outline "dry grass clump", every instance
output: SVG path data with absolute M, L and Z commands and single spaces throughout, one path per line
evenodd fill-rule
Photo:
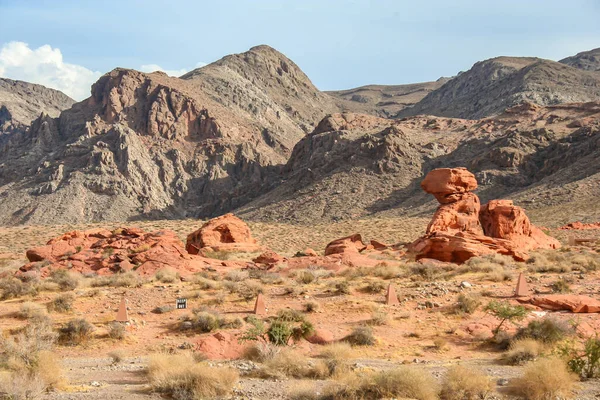
M 378 281 L 369 281 L 366 285 L 366 286 L 361 289 L 363 292 L 375 294 L 377 293 L 381 293 L 386 289 L 386 285 L 384 282 Z
M 130 272 L 118 273 L 108 276 L 97 277 L 92 280 L 90 284 L 93 287 L 119 287 L 140 288 L 144 283 L 144 279 L 136 273 L 132 271 L 128 271 Z
M 246 280 L 250 278 L 249 273 L 248 271 L 238 270 L 231 270 L 227 272 L 227 273 L 224 277 L 225 280 L 233 282 L 241 282 Z
M 61 291 L 71 291 L 75 289 L 79 286 L 80 282 L 80 276 L 63 269 L 51 271 L 50 277 L 50 281 L 56 284 Z
M 108 337 L 112 339 L 119 340 L 124 340 L 127 335 L 127 333 L 125 325 L 119 322 L 114 321 L 109 324 L 108 329 Z
M 318 303 L 313 301 L 310 301 L 304 304 L 304 310 L 305 312 L 310 313 L 317 312 L 319 309 L 319 305 Z
M 33 285 L 29 282 L 24 282 L 14 277 L 8 277 L 6 278 L 0 279 L 0 300 L 5 300 L 9 299 L 22 297 L 28 295 L 35 294 L 36 291 Z
M 372 313 L 371 318 L 368 322 L 369 325 L 373 325 L 378 326 L 386 325 L 388 324 L 390 319 L 388 313 L 383 309 L 378 309 L 380 310 L 376 310 Z
M 84 343 L 91 339 L 94 330 L 94 326 L 85 319 L 73 319 L 59 329 L 59 342 L 65 345 L 72 346 L 79 345 Z
M 544 348 L 543 344 L 533 339 L 521 339 L 512 342 L 506 354 L 502 358 L 503 361 L 511 365 L 520 365 L 538 358 L 541 354 Z
M 73 294 L 69 293 L 67 294 L 63 294 L 56 297 L 51 301 L 47 305 L 47 309 L 49 312 L 53 312 L 66 313 L 72 311 L 75 298 Z
M 311 364 L 305 356 L 290 348 L 283 348 L 271 358 L 265 361 L 263 367 L 259 369 L 258 374 L 263 378 L 275 378 L 280 379 L 285 377 L 298 378 L 311 378 L 322 379 L 329 376 L 329 370 L 325 363 L 321 363 Z
M 457 301 L 454 308 L 455 313 L 460 314 L 471 314 L 477 310 L 481 303 L 481 300 L 479 296 L 466 294 L 461 293 L 457 298 Z
M 300 382 L 291 386 L 288 392 L 288 398 L 292 400 L 318 400 L 322 397 L 315 385 L 309 382 Z
M 163 283 L 172 283 L 177 281 L 181 278 L 179 274 L 175 269 L 170 267 L 166 267 L 158 270 L 155 275 L 155 279 L 160 282 Z
M 368 326 L 359 326 L 354 329 L 349 335 L 344 338 L 345 341 L 353 345 L 364 346 L 371 346 L 376 344 L 376 339 L 374 336 L 372 328 Z
M 211 367 L 205 364 L 196 362 L 190 354 L 178 355 L 155 354 L 150 356 L 146 372 L 152 390 L 166 395 L 178 400 L 187 400 L 213 398 L 229 395 L 239 378 L 238 372 L 231 368 Z
M 527 326 L 519 329 L 515 336 L 515 339 L 530 338 L 544 343 L 551 344 L 556 343 L 575 333 L 575 328 L 567 322 L 550 317 L 546 317 L 540 320 L 533 320 L 529 322 Z
M 126 354 L 124 350 L 118 349 L 112 351 L 108 353 L 108 355 L 112 362 L 112 364 L 117 364 L 121 362 L 126 358 Z
M 491 254 L 482 256 L 470 258 L 459 270 L 460 273 L 473 272 L 491 273 L 498 270 L 512 269 L 515 266 L 515 262 L 512 257 L 498 254 Z
M 582 252 L 573 252 L 567 251 L 565 252 L 549 250 L 537 250 L 527 262 L 529 265 L 529 270 L 533 272 L 539 272 L 544 273 L 548 272 L 563 273 L 575 270 L 586 272 L 587 271 L 595 271 L 600 269 L 600 254 L 588 251 Z
M 347 374 L 338 381 L 330 384 L 325 389 L 324 398 L 340 400 L 396 398 L 401 398 L 421 400 L 437 400 L 439 391 L 437 383 L 433 377 L 426 372 L 415 367 L 403 366 L 392 370 L 382 371 L 375 373 L 366 373 L 361 375 L 356 373 Z
M 39 304 L 34 302 L 24 302 L 21 306 L 18 312 L 17 311 L 17 316 L 22 319 L 30 319 L 41 318 L 47 316 L 46 308 Z
M 550 287 L 551 288 L 553 293 L 570 293 L 571 291 L 570 285 L 568 281 L 563 278 L 556 281 L 551 284 Z
M 239 328 L 243 326 L 243 323 L 240 318 L 230 319 L 223 317 L 218 313 L 214 311 L 207 311 L 200 309 L 194 309 L 192 315 L 184 318 L 180 326 L 183 326 L 183 322 L 191 322 L 191 329 L 204 333 L 210 332 L 218 329 L 233 328 Z
M 459 365 L 449 369 L 442 383 L 441 398 L 445 400 L 473 400 L 486 399 L 490 393 L 494 390 L 495 385 L 490 377 L 477 370 L 464 367 Z
M 541 359 L 526 366 L 522 376 L 511 382 L 511 390 L 515 395 L 520 396 L 528 400 L 553 400 L 558 398 L 563 399 L 570 399 L 577 379 L 576 375 L 568 371 L 566 364 L 562 360 L 555 358 Z
M 225 282 L 225 288 L 231 293 L 238 294 L 243 300 L 249 301 L 255 298 L 260 293 L 264 293 L 265 290 L 263 285 L 259 282 L 250 280 L 238 283 L 234 282 Z
M 348 372 L 350 369 L 350 361 L 355 358 L 353 349 L 348 343 L 340 342 L 324 345 L 319 355 L 324 361 L 329 371 L 329 375 L 333 376 Z
M 209 279 L 205 277 L 196 275 L 194 278 L 193 283 L 197 285 L 198 285 L 199 289 L 204 290 L 215 290 L 221 288 L 221 284 L 219 282 Z

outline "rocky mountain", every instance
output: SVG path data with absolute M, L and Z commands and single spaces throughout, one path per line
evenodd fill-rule
M 0 134 L 12 132 L 19 129 L 23 129 L 30 125 L 33 120 L 39 117 L 42 112 L 52 117 L 56 117 L 64 110 L 72 106 L 76 102 L 58 90 L 50 89 L 43 86 L 26 82 L 8 79 L 4 78 L 0 78 Z
M 588 51 L 580 52 L 574 56 L 568 57 L 559 61 L 561 63 L 577 68 L 585 70 L 594 71 L 600 71 L 600 48 L 598 48 Z
M 361 113 L 374 115 L 385 118 L 391 118 L 395 116 L 402 110 L 415 104 L 421 100 L 429 93 L 437 89 L 450 80 L 449 78 L 441 78 L 436 81 L 403 85 L 369 85 L 347 90 L 333 91 L 325 92 L 336 98 L 339 109 L 345 112 Z
M 284 170 L 284 183 L 238 210 L 239 214 L 251 219 L 308 223 L 317 220 L 346 220 L 376 214 L 411 215 L 416 216 L 431 212 L 436 204 L 421 192 L 420 183 L 426 173 L 434 168 L 463 166 L 476 173 L 480 186 L 478 193 L 483 202 L 507 196 L 530 209 L 546 210 L 569 204 L 586 204 L 587 209 L 574 207 L 583 214 L 579 218 L 600 219 L 600 210 L 592 205 L 600 194 L 600 162 L 597 155 L 600 150 L 600 103 L 574 104 L 543 107 L 526 102 L 495 117 L 478 120 L 415 116 L 398 121 L 348 113 L 331 116 L 323 120 L 315 130 L 298 143 Z M 563 223 L 573 218 L 575 213 L 553 211 L 551 223 Z
M 278 182 L 279 165 L 285 163 L 295 143 L 335 106 L 331 98 L 319 92 L 305 75 L 285 56 L 266 46 L 258 46 L 242 54 L 230 56 L 179 78 L 171 78 L 160 72 L 149 74 L 119 68 L 103 76 L 93 85 L 91 97 L 62 112 L 58 118 L 43 116 L 34 121 L 28 132 L 18 132 L 0 137 L 0 222 L 5 224 L 26 223 L 76 222 L 100 220 L 122 221 L 127 219 L 201 217 L 219 214 L 242 205 Z
M 476 119 L 499 114 L 507 108 L 525 101 L 541 105 L 596 101 L 600 101 L 600 73 L 581 69 L 562 63 L 537 58 L 499 57 L 477 63 L 469 70 L 459 75 L 425 97 L 413 106 L 400 111 L 397 117 L 403 117 L 420 114 L 459 118 Z

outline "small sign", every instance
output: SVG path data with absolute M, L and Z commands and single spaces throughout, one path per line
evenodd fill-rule
M 186 309 L 187 307 L 187 299 L 183 298 L 178 298 L 176 301 L 176 308 L 179 309 Z

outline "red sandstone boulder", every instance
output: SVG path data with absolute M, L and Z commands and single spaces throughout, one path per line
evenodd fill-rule
M 579 221 L 576 221 L 563 226 L 558 229 L 565 230 L 591 230 L 600 229 L 600 222 L 590 223 L 583 223 Z
M 475 176 L 465 168 L 442 168 L 433 170 L 429 172 L 421 184 L 422 189 L 426 192 L 434 195 L 439 202 L 443 204 L 454 202 L 462 198 L 462 194 L 473 191 L 477 188 L 477 182 Z
M 483 234 L 479 219 L 480 205 L 479 199 L 474 193 L 464 193 L 460 199 L 454 202 L 440 205 L 427 228 L 426 233 L 441 232 L 447 232 L 451 233 L 462 232 L 469 232 L 479 234 Z
M 199 254 L 201 250 L 209 248 L 214 251 L 251 252 L 261 251 L 263 249 L 252 236 L 249 228 L 246 223 L 234 215 L 230 213 L 212 219 L 207 222 L 199 229 L 187 236 L 186 249 L 189 254 Z
M 306 339 L 309 343 L 316 344 L 324 345 L 327 344 L 334 342 L 334 338 L 333 333 L 327 330 L 321 329 L 316 329 L 314 333 L 314 334 L 307 338 Z
M 241 357 L 247 345 L 245 344 L 239 343 L 238 339 L 234 334 L 226 332 L 217 332 L 215 334 L 201 338 L 196 343 L 196 351 L 200 352 L 209 359 L 237 359 Z
M 554 311 L 567 310 L 576 313 L 600 313 L 600 301 L 587 296 L 577 295 L 547 295 L 545 296 L 538 296 L 525 300 L 528 302 L 541 308 Z
M 286 261 L 285 257 L 282 256 L 273 251 L 269 250 L 268 250 L 257 257 L 253 259 L 254 262 L 260 264 L 266 264 L 271 265 L 280 263 Z
M 331 242 L 326 246 L 325 251 L 325 256 L 335 254 L 358 253 L 366 249 L 368 247 L 363 242 L 360 234 L 355 234 L 350 236 L 338 239 Z

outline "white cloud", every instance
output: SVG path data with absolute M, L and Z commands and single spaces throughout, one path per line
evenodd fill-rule
M 97 71 L 92 71 L 82 66 L 64 62 L 60 49 L 53 48 L 49 45 L 44 45 L 32 50 L 27 43 L 14 41 L 4 44 L 0 50 L 0 77 L 25 81 L 39 84 L 59 90 L 77 100 L 82 100 L 90 96 L 90 87 L 102 74 Z
M 192 70 L 193 69 L 167 70 L 156 64 L 145 64 L 140 67 L 140 71 L 145 72 L 150 72 L 161 71 L 166 73 L 167 75 L 175 77 L 179 77 Z M 197 62 L 194 68 L 200 68 L 208 64 L 203 62 Z

